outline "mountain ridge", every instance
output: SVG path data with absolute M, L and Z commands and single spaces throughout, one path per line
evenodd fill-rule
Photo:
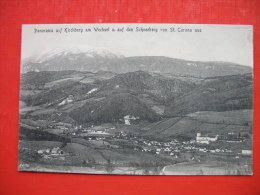
M 188 75 L 198 77 L 204 77 L 221 76 L 239 74 L 252 73 L 252 67 L 241 65 L 235 63 L 227 62 L 211 61 L 207 62 L 186 60 L 160 56 L 141 56 L 125 57 L 121 55 L 104 48 L 92 49 L 89 47 L 71 46 L 66 49 L 61 49 L 57 52 L 46 54 L 46 56 L 42 56 L 37 59 L 29 58 L 22 61 L 21 73 L 24 73 L 32 71 L 60 71 L 65 70 L 88 71 L 92 72 L 105 71 L 110 71 L 118 74 L 123 73 L 139 71 L 144 71 L 152 73 L 172 73 L 176 75 Z

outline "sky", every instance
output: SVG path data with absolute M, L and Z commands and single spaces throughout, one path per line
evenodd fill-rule
M 21 58 L 24 59 L 33 56 L 39 56 L 47 52 L 55 51 L 68 45 L 84 45 L 96 47 L 103 47 L 115 52 L 122 54 L 126 57 L 135 56 L 163 56 L 193 61 L 221 61 L 230 62 L 253 67 L 253 30 L 252 26 L 246 25 L 213 25 L 169 24 L 142 24 L 89 24 L 35 25 L 23 25 L 22 32 L 22 51 Z M 110 30 L 103 32 L 96 32 L 93 28 L 102 28 Z M 47 29 L 52 29 L 54 32 L 43 32 Z M 134 31 L 127 31 L 127 28 L 132 28 Z M 69 29 L 74 32 L 66 32 L 65 29 Z M 140 28 L 146 30 L 141 33 Z M 195 32 L 195 29 L 199 29 L 199 32 Z M 62 31 L 56 32 L 57 29 Z M 85 31 L 89 29 L 92 31 Z

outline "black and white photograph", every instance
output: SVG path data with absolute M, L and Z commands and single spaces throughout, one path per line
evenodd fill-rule
M 19 147 L 18 171 L 128 175 L 252 175 L 253 135 L 253 27 L 248 25 L 170 24 L 98 24 L 54 24 L 22 25 L 21 65 L 20 70 Z

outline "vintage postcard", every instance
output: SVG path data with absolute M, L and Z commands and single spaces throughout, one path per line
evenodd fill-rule
M 20 99 L 19 158 L 18 167 L 19 171 L 58 172 L 71 173 L 149 175 L 252 175 L 252 153 L 253 133 L 252 129 L 253 97 L 253 29 L 248 25 L 203 25 L 169 24 L 56 24 L 54 25 L 22 25 L 22 32 Z

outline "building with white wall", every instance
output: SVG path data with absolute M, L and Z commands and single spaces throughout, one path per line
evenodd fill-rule
M 197 143 L 205 144 L 209 144 L 209 142 L 212 142 L 217 141 L 218 137 L 218 135 L 213 136 L 203 135 L 201 133 L 197 133 L 196 140 Z

